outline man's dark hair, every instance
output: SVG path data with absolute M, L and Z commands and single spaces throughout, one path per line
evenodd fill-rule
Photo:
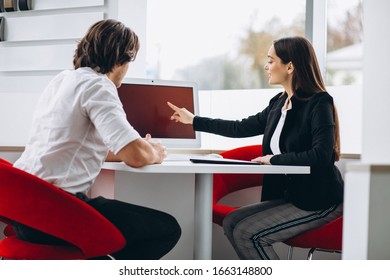
M 140 45 L 138 37 L 132 30 L 120 22 L 112 19 L 105 19 L 107 20 L 102 20 L 92 25 L 85 36 L 78 43 L 74 56 L 73 63 L 75 69 L 82 67 L 89 67 L 100 73 L 105 74 L 111 72 L 116 65 L 122 65 L 134 60 L 137 54 Z

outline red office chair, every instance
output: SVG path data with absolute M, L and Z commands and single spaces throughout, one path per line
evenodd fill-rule
M 342 244 L 341 245 L 342 235 L 342 217 L 337 219 L 319 228 L 305 232 L 284 242 L 289 246 L 288 255 L 288 259 L 292 258 L 293 247 L 310 248 L 307 259 L 311 259 L 315 250 L 322 251 L 341 252 Z M 213 222 L 221 226 L 223 220 L 226 215 L 239 207 L 234 207 L 218 203 L 219 200 L 230 193 L 239 190 L 256 186 L 262 185 L 263 178 L 263 174 L 214 174 L 213 197 Z M 221 155 L 225 158 L 248 160 L 258 157 L 262 155 L 262 145 L 253 145 L 251 146 L 246 146 L 222 152 Z
M 342 247 L 342 230 L 343 218 L 342 216 L 326 224 L 321 227 L 311 230 L 307 231 L 288 240 L 282 243 L 289 245 L 288 254 L 288 259 L 292 258 L 293 247 L 310 248 L 307 258 L 308 260 L 312 260 L 313 254 L 316 250 L 320 251 L 341 253 Z
M 221 226 L 225 216 L 232 211 L 239 207 L 235 207 L 221 204 L 218 203 L 221 198 L 232 192 L 256 186 L 261 186 L 263 181 L 263 174 L 214 174 L 213 193 L 213 222 Z M 250 146 L 245 146 L 222 152 L 221 154 L 224 158 L 246 160 L 250 160 L 262 155 L 262 145 L 252 145 Z
M 5 219 L 0 216 L 0 222 L 4 222 L 2 223 L 6 224 L 6 227 L 5 227 L 3 232 L 5 236 L 7 236 L 14 235 L 15 233 L 11 225 L 9 220 Z M 1 158 L 0 159 L 0 164 L 6 164 L 4 165 L 12 166 L 12 163 L 9 162 Z
M 0 219 L 8 225 L 5 230 L 6 237 L 0 241 L 0 257 L 8 259 L 54 260 L 75 259 L 88 259 L 111 254 L 123 248 L 126 242 L 120 231 L 96 210 L 81 200 L 51 184 L 37 177 L 16 168 L 4 160 L 0 158 Z M 70 245 L 47 245 L 31 243 L 18 239 L 10 227 L 13 221 L 20 223 L 67 241 Z

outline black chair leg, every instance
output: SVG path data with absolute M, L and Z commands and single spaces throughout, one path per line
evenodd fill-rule
M 311 248 L 309 251 L 307 258 L 307 260 L 312 260 L 313 254 L 316 249 L 317 248 Z
M 293 248 L 292 246 L 288 246 L 288 250 L 287 257 L 288 260 L 292 260 Z

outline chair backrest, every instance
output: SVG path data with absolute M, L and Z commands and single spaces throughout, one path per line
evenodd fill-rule
M 1 158 L 0 159 L 0 164 L 9 165 L 7 166 L 12 166 L 12 163 L 9 162 Z
M 213 191 L 213 222 L 217 224 L 221 225 L 224 217 L 230 212 L 237 208 L 232 206 L 217 204 L 222 198 L 230 193 L 240 190 L 256 186 L 261 186 L 263 181 L 263 174 L 214 174 Z M 251 145 L 249 146 L 245 146 L 222 152 L 221 154 L 224 158 L 246 160 L 250 160 L 262 155 L 262 145 Z
M 78 247 L 84 254 L 86 258 L 96 256 L 105 255 L 121 249 L 125 244 L 125 239 L 118 229 L 109 221 L 96 210 L 81 200 L 51 184 L 35 176 L 14 167 L 1 160 L 0 169 L 0 217 L 18 222 L 46 233 L 62 239 Z

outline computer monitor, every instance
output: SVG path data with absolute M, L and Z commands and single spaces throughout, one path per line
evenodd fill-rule
M 167 105 L 168 101 L 180 107 L 184 107 L 196 115 L 199 111 L 197 86 L 194 82 L 165 80 L 143 79 L 137 79 L 125 78 L 118 89 L 118 93 L 129 122 L 140 134 L 143 138 L 147 133 L 151 134 L 152 138 L 159 141 L 168 148 L 200 148 L 201 144 L 200 137 L 200 133 L 193 130 L 192 126 L 183 124 L 170 120 L 170 117 L 173 113 L 172 109 Z

